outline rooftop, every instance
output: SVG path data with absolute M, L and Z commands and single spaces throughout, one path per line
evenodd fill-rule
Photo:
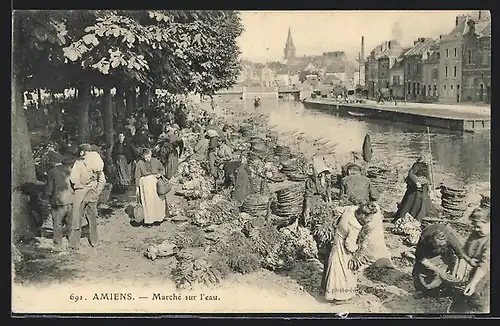
M 407 51 L 405 55 L 408 56 L 421 56 L 427 53 L 430 49 L 435 43 L 435 40 L 434 40 L 430 38 L 419 38 L 415 43 L 413 47 L 412 47 Z

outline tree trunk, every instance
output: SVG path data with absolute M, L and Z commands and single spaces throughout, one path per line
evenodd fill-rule
M 127 111 L 128 115 L 132 115 L 135 110 L 136 104 L 136 90 L 135 88 L 131 88 L 127 91 L 126 98 L 126 103 Z
M 82 83 L 78 89 L 78 93 L 79 97 L 78 100 L 79 104 L 78 113 L 78 140 L 80 144 L 85 143 L 90 143 L 90 129 L 89 116 L 90 102 L 91 104 L 90 97 L 90 86 L 86 83 Z
M 112 96 L 109 87 L 105 87 L 102 99 L 102 104 L 101 109 L 103 114 L 104 130 L 107 149 L 111 148 L 114 142 L 113 119 Z
M 140 94 L 140 101 L 141 105 L 144 110 L 148 110 L 149 108 L 149 101 L 150 97 L 149 93 L 149 89 L 145 87 L 141 87 Z
M 125 118 L 124 99 L 124 94 L 123 89 L 121 86 L 117 86 L 119 87 L 116 87 L 116 98 L 115 96 L 116 107 L 117 113 L 120 120 L 124 118 Z
M 37 88 L 38 105 L 38 109 L 41 110 L 43 109 L 43 106 L 41 94 L 41 89 L 39 88 Z
M 23 105 L 23 90 L 20 84 L 19 75 L 16 71 L 14 71 L 12 83 L 12 98 L 13 100 L 11 114 L 11 126 L 12 144 L 11 148 L 12 162 L 12 170 L 11 191 L 12 195 L 11 204 L 11 208 L 13 239 L 15 241 L 21 237 L 30 237 L 34 236 L 34 224 L 30 216 L 28 206 L 28 197 L 22 194 L 18 187 L 28 182 L 35 182 L 36 178 L 35 167 L 28 128 Z

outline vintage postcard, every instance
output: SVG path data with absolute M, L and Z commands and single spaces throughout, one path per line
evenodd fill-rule
M 29 10 L 13 12 L 12 113 L 12 314 L 81 313 L 302 313 L 342 315 L 358 313 L 431 314 L 474 314 L 490 312 L 490 265 L 491 17 L 489 11 L 343 11 Z

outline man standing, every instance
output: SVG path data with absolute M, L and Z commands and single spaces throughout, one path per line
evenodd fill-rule
M 54 249 L 58 250 L 62 249 L 63 228 L 63 224 L 66 219 L 66 225 L 71 225 L 72 206 L 74 193 L 70 183 L 71 168 L 67 165 L 62 164 L 64 157 L 56 152 L 52 151 L 48 153 L 49 158 L 55 165 L 47 172 L 47 182 L 45 188 L 45 196 L 50 200 L 53 223 L 53 235 Z
M 107 182 L 103 171 L 104 163 L 98 153 L 92 151 L 92 147 L 88 144 L 83 144 L 79 146 L 79 157 L 73 166 L 71 171 L 70 180 L 75 191 L 73 203 L 73 208 L 70 239 L 69 240 L 69 247 L 72 249 L 78 249 L 81 236 L 81 227 L 88 222 L 90 231 L 90 237 L 89 241 L 92 247 L 98 246 L 97 227 L 97 204 L 99 196 Z

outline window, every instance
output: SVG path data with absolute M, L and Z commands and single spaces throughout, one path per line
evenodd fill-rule
M 452 85 L 450 85 L 450 89 L 453 90 L 454 88 L 454 86 Z
M 437 84 L 434 84 L 433 89 L 433 95 L 436 96 L 437 96 L 437 92 L 438 92 L 437 88 Z
M 417 95 L 420 95 L 420 83 L 417 83 L 416 90 L 417 91 Z
M 389 81 L 386 81 L 386 88 L 389 88 L 390 86 Z
M 446 53 L 445 56 L 447 59 L 449 56 L 449 49 L 446 49 L 445 52 Z
M 484 78 L 484 73 L 481 73 L 481 78 Z
M 472 60 L 472 51 L 470 50 L 468 50 L 468 64 L 471 64 Z
M 438 79 L 438 69 L 436 68 L 434 68 L 432 72 L 432 79 Z
M 411 84 L 412 83 L 408 82 L 407 93 L 410 94 L 411 94 Z
M 484 65 L 488 65 L 488 51 L 484 50 L 482 53 L 482 64 Z
M 457 57 L 457 48 L 454 48 L 454 57 Z
M 445 67 L 445 77 L 448 77 L 448 67 Z
M 453 75 L 455 75 L 452 77 L 457 77 L 457 68 L 458 67 L 454 66 L 454 71 Z
M 431 92 L 431 85 L 428 85 L 428 93 L 430 96 Z

